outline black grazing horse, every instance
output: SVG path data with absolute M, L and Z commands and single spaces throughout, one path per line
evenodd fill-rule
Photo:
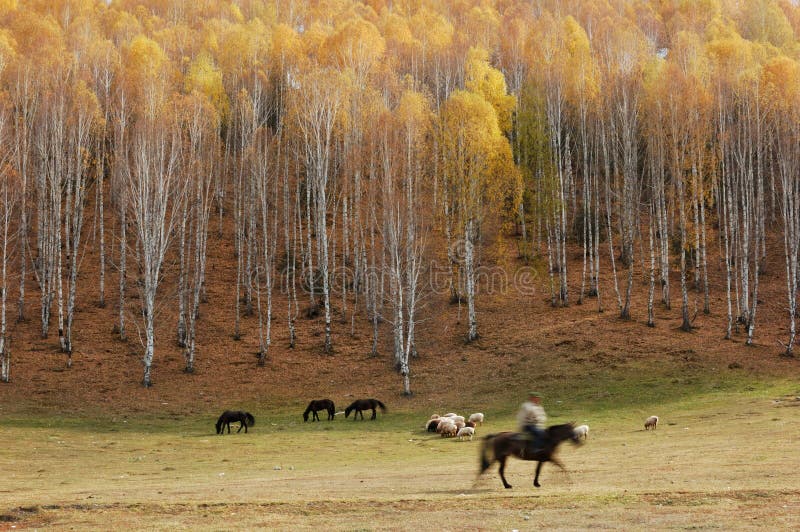
M 515 456 L 524 460 L 538 462 L 533 486 L 540 487 L 538 480 L 543 463 L 548 461 L 552 462 L 565 471 L 563 464 L 554 457 L 555 452 L 560 444 L 565 441 L 570 440 L 576 445 L 580 443 L 580 439 L 574 434 L 574 427 L 572 423 L 550 426 L 545 432 L 543 449 L 528 449 L 531 442 L 528 436 L 520 433 L 510 432 L 504 432 L 485 436 L 481 452 L 481 467 L 479 475 L 483 474 L 496 460 L 500 463 L 499 472 L 502 481 L 505 488 L 511 488 L 504 475 L 506 461 L 509 456 Z M 490 448 L 492 452 L 490 457 Z
M 230 433 L 230 424 L 233 422 L 240 422 L 240 426 L 236 433 L 241 431 L 243 427 L 247 433 L 247 426 L 253 426 L 255 422 L 254 416 L 248 412 L 238 411 L 225 411 L 220 416 L 216 424 L 216 434 L 224 434 L 224 429 L 227 425 L 228 433 Z
M 355 401 L 345 409 L 345 418 L 347 418 L 352 411 L 355 411 L 354 418 L 355 421 L 360 413 L 362 421 L 364 419 L 363 410 L 372 410 L 372 415 L 370 419 L 375 420 L 376 418 L 376 408 L 380 408 L 382 412 L 386 413 L 386 408 L 383 403 L 376 399 L 360 399 Z
M 335 406 L 333 401 L 329 399 L 323 399 L 321 400 L 313 400 L 311 401 L 303 414 L 304 423 L 308 421 L 309 413 L 312 413 L 312 421 L 321 421 L 317 412 L 322 410 L 326 410 L 328 414 L 328 421 L 333 420 L 335 416 Z

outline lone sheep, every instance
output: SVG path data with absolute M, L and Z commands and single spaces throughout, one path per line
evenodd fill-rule
M 482 425 L 482 424 L 484 420 L 484 414 L 482 413 L 474 413 L 469 416 L 469 421 Z
M 645 420 L 644 426 L 645 430 L 653 429 L 654 431 L 657 427 L 657 425 L 659 420 L 658 416 L 651 416 Z
M 471 442 L 474 434 L 474 428 L 470 427 L 463 427 L 458 431 L 457 436 L 459 440 L 463 440 L 464 437 L 468 437 Z
M 575 427 L 573 431 L 576 438 L 581 438 L 585 440 L 587 438 L 589 430 L 589 426 L 584 424 L 577 427 Z

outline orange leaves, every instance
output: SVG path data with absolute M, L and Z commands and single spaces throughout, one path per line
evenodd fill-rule
M 17 51 L 26 57 L 26 61 L 45 70 L 51 69 L 57 63 L 62 63 L 65 55 L 63 33 L 57 22 L 50 16 L 41 16 L 26 10 L 19 10 L 9 26 L 17 43 Z
M 167 58 L 163 50 L 156 41 L 142 35 L 135 37 L 127 48 L 124 60 L 126 65 L 126 70 L 134 80 L 144 82 L 150 81 L 160 77 L 167 68 Z
M 796 38 L 792 27 L 784 13 L 774 0 L 751 0 L 742 3 L 740 9 L 735 13 L 740 33 L 747 39 L 758 42 L 767 43 L 784 50 L 788 50 L 796 45 Z
M 781 113 L 796 113 L 800 103 L 800 64 L 795 60 L 785 56 L 776 56 L 768 61 L 761 71 L 761 81 L 766 104 Z
M 407 90 L 402 93 L 398 106 L 395 111 L 395 115 L 398 123 L 416 131 L 418 135 L 422 135 L 427 127 L 429 127 L 432 117 L 430 106 L 428 101 L 423 94 L 411 90 Z
M 13 59 L 16 55 L 16 43 L 12 36 L 6 30 L 0 30 L 0 75 L 3 73 L 6 67 Z
M 72 97 L 71 100 L 71 117 L 86 121 L 99 129 L 103 128 L 104 117 L 96 95 L 92 89 L 82 80 L 78 80 L 71 88 Z
M 414 35 L 418 41 L 422 44 L 423 50 L 429 53 L 436 54 L 440 53 L 451 44 L 455 31 L 452 23 L 441 15 L 425 7 L 421 7 L 411 18 L 411 28 Z
M 8 14 L 14 11 L 18 8 L 18 0 L 0 0 L 0 17 Z
M 385 41 L 376 27 L 371 23 L 360 18 L 356 18 L 348 21 L 336 29 L 321 45 L 319 54 L 322 60 L 328 64 L 335 65 L 341 70 L 347 69 L 353 72 L 358 86 L 363 86 L 373 67 L 382 57 L 385 51 Z

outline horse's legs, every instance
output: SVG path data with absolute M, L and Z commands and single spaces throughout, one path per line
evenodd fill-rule
M 376 409 L 374 408 L 372 408 L 372 413 L 371 420 L 375 420 L 376 418 Z
M 362 410 L 357 410 L 356 413 L 356 415 L 360 414 L 362 420 L 364 419 L 363 412 Z
M 240 420 L 240 426 L 238 430 L 237 431 L 238 434 L 242 429 L 244 427 L 246 431 L 246 426 L 245 422 Z
M 544 462 L 540 461 L 539 461 L 537 465 L 534 481 L 534 486 L 538 488 L 540 485 L 538 481 L 541 469 Z
M 506 489 L 513 488 L 507 481 L 504 475 L 505 468 L 507 456 L 502 456 L 497 458 L 500 464 L 499 471 L 500 477 L 503 484 Z
M 231 431 L 230 422 L 231 421 L 226 421 L 227 429 L 228 429 L 228 433 L 229 435 Z

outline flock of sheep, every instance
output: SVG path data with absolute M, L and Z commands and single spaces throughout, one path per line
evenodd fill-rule
M 444 437 L 455 437 L 462 441 L 466 437 L 471 441 L 475 433 L 475 429 L 476 425 L 482 425 L 484 418 L 484 413 L 473 413 L 467 419 L 455 413 L 449 413 L 442 416 L 434 413 L 425 424 L 425 431 L 433 433 L 437 433 Z M 584 440 L 588 437 L 589 427 L 586 423 L 574 428 L 574 434 L 579 438 Z M 658 416 L 653 415 L 646 419 L 644 425 L 645 430 L 656 430 L 659 419 Z
M 467 438 L 471 441 L 475 433 L 475 429 L 476 425 L 482 425 L 484 418 L 484 413 L 473 413 L 467 418 L 454 413 L 449 413 L 443 416 L 434 413 L 426 423 L 425 427 L 426 431 L 438 433 L 443 437 L 456 437 L 460 440 Z

